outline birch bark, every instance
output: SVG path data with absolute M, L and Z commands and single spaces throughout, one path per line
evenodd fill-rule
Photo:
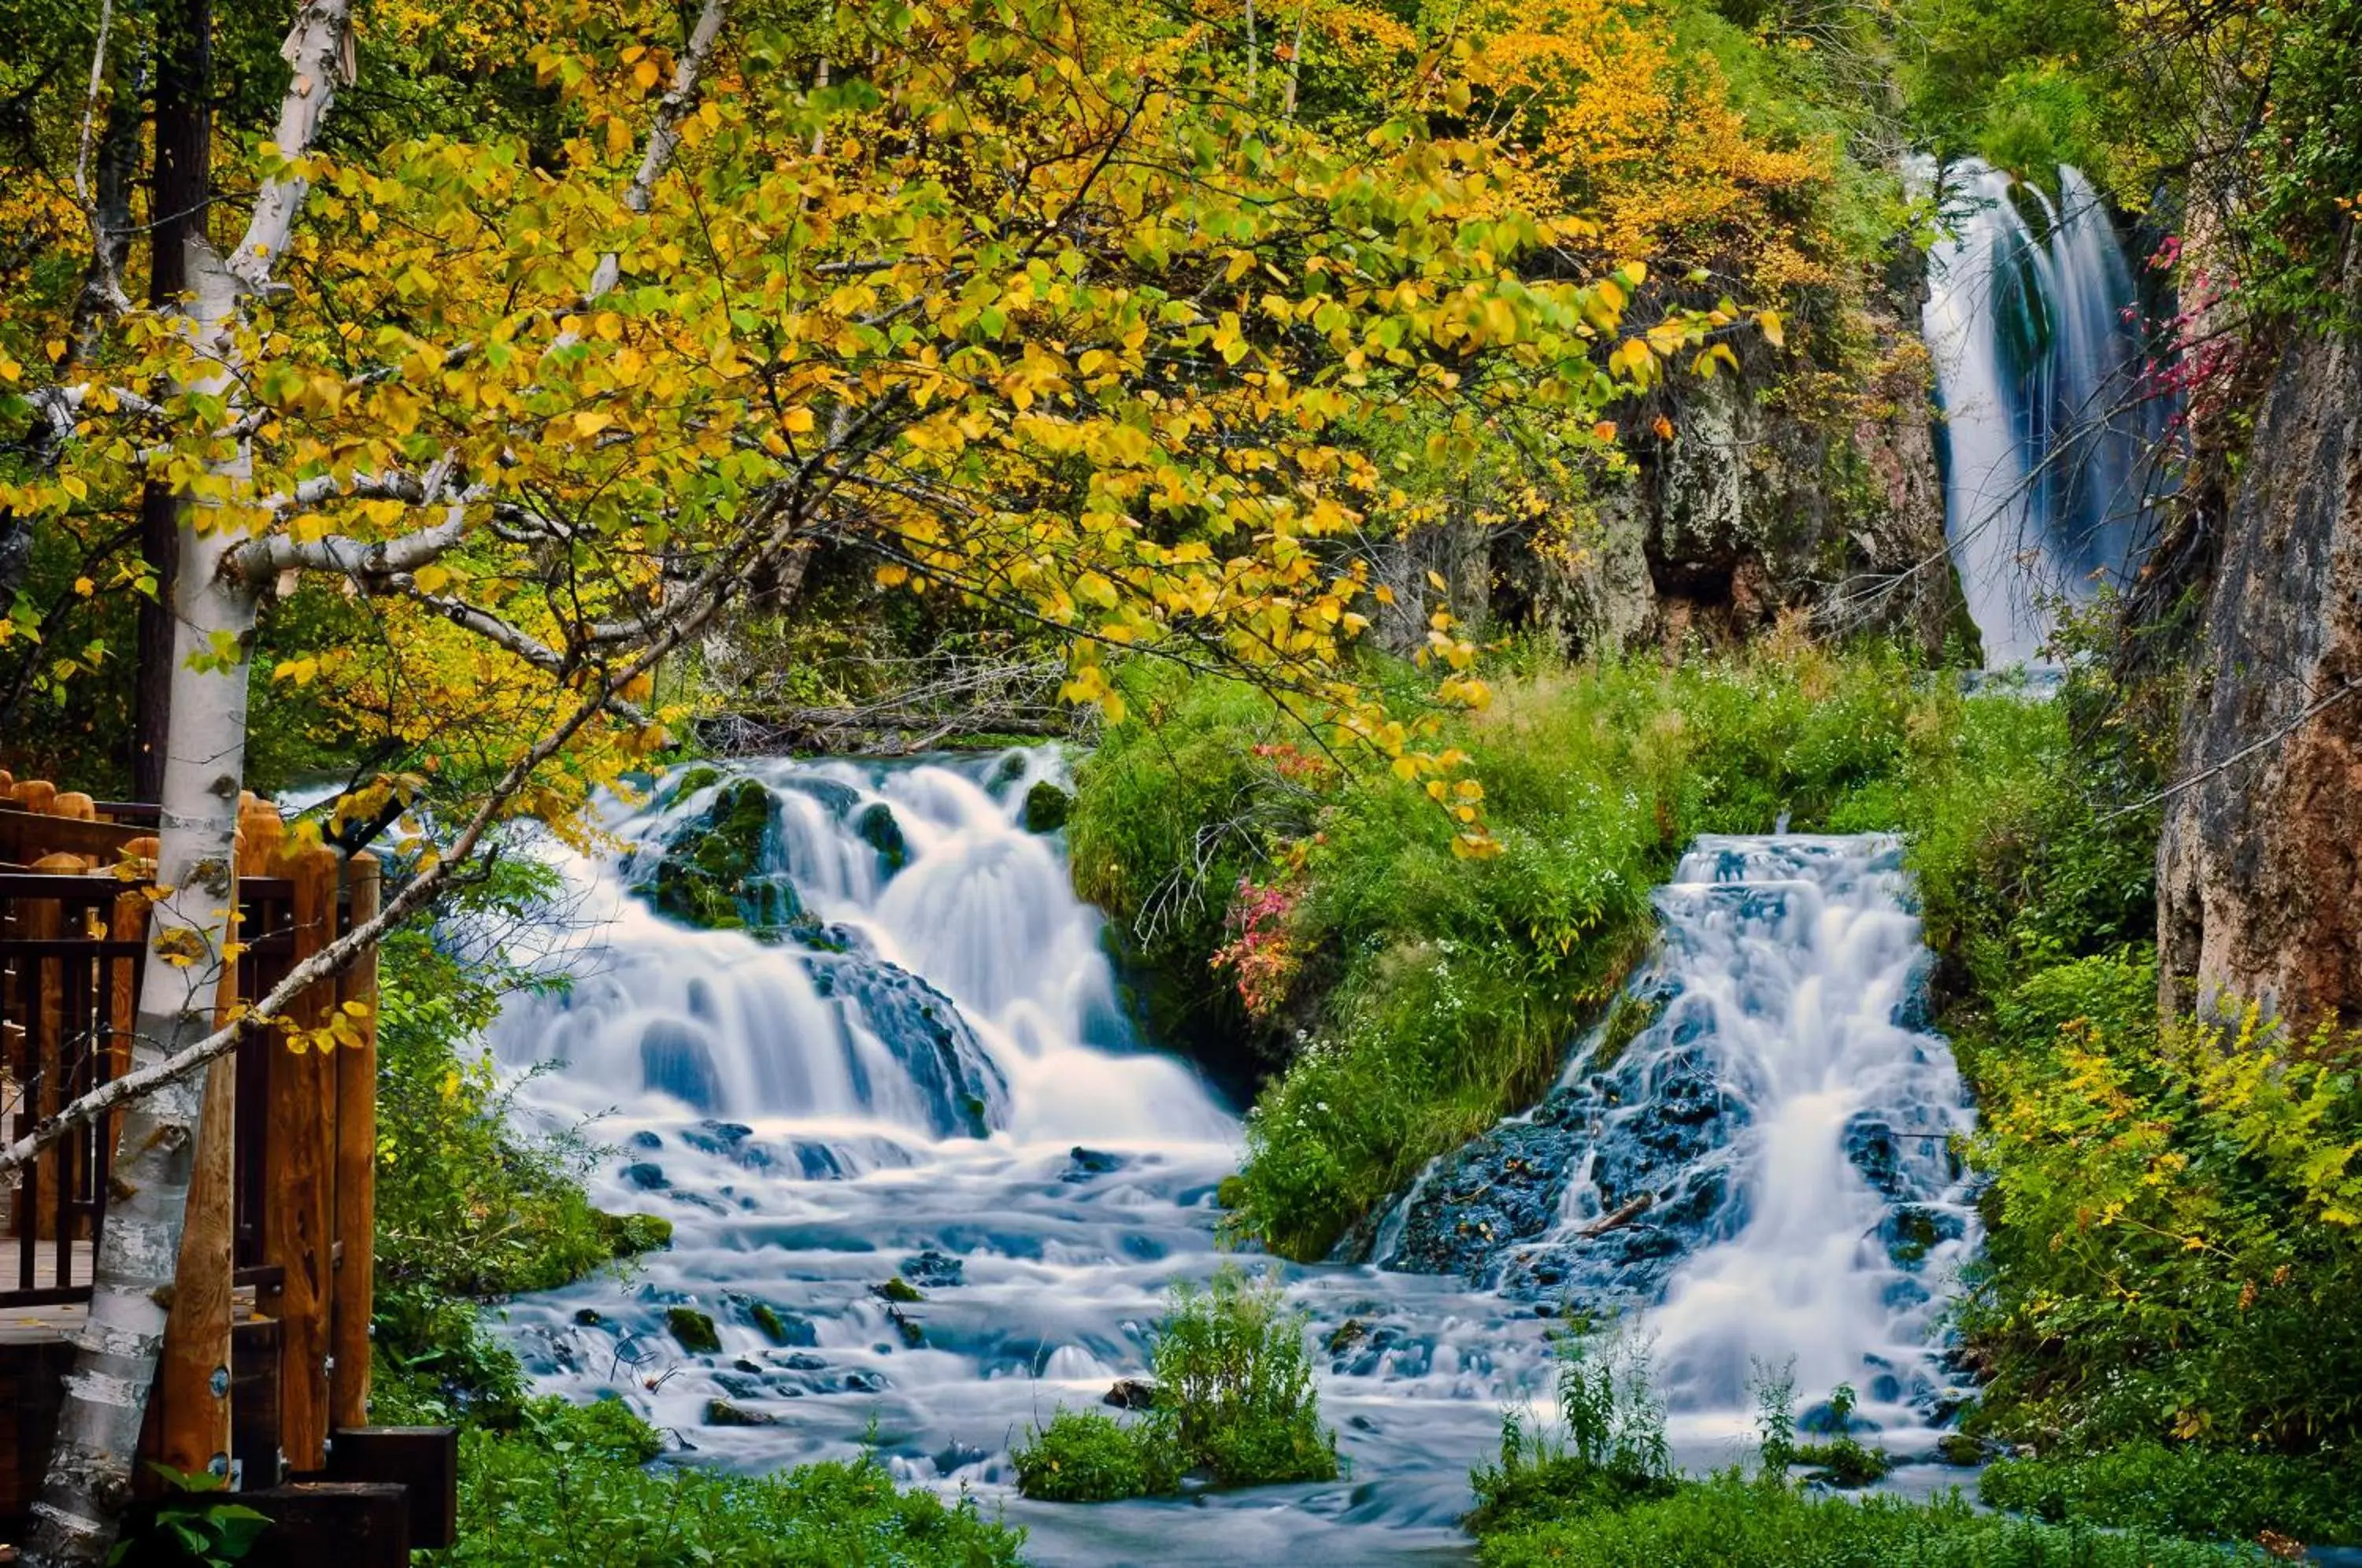
M 157 881 L 163 891 L 152 912 L 132 1055 L 133 1070 L 172 1057 L 214 1032 L 213 1012 L 237 890 L 234 839 L 243 780 L 249 662 L 259 587 L 228 567 L 244 537 L 211 506 L 182 500 L 178 522 L 180 569 L 174 587 L 170 740 L 161 775 Z M 161 1347 L 203 1111 L 203 1077 L 190 1075 L 169 1081 L 123 1112 L 109 1205 L 95 1254 L 91 1310 L 79 1338 L 27 1560 L 39 1568 L 104 1563 L 128 1503 L 139 1435 Z M 265 182 L 236 256 L 225 262 L 193 225 L 185 244 L 189 302 L 177 326 L 216 371 L 195 385 L 218 396 L 233 392 L 234 341 L 244 303 L 283 250 L 304 192 L 301 178 L 284 170 Z M 283 51 L 292 69 L 274 140 L 285 158 L 305 154 L 350 63 L 349 0 L 311 0 L 299 14 Z M 251 451 L 243 440 L 215 468 L 236 494 L 249 487 Z

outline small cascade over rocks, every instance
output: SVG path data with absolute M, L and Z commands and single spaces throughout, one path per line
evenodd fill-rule
M 1961 1079 L 1923 1013 L 1927 954 L 1907 901 L 1899 842 L 1886 836 L 1702 837 L 1655 898 L 1665 933 L 1660 954 L 1628 986 L 1626 1003 L 1650 1021 L 1618 1050 L 1612 1023 L 1593 1035 L 1544 1103 L 1438 1162 L 1405 1201 L 1383 1265 L 1394 1270 L 1468 1275 L 1511 1298 L 1594 1314 L 1640 1313 L 1658 1340 L 1659 1364 L 1675 1409 L 1738 1412 L 1755 1365 L 1794 1359 L 1801 1389 L 1857 1382 L 1883 1419 L 1939 1418 L 1953 1396 L 1931 1342 L 1937 1300 L 1970 1244 L 1974 1219 L 1948 1140 L 1971 1121 Z
M 566 991 L 516 996 L 493 1034 L 512 1067 L 556 1062 L 519 1088 L 520 1113 L 591 1128 L 614 1152 L 591 1176 L 596 1202 L 669 1218 L 675 1242 L 637 1267 L 508 1304 L 502 1328 L 542 1390 L 624 1400 L 674 1437 L 677 1461 L 762 1471 L 873 1448 L 904 1484 L 979 1490 L 1032 1532 L 1028 1558 L 1044 1563 L 1407 1562 L 1460 1551 L 1469 1468 L 1497 1444 L 1501 1409 L 1549 1388 L 1551 1318 L 1573 1305 L 1639 1309 L 1681 1393 L 1676 1452 L 1699 1468 L 1730 1462 L 1743 1418 L 1726 1386 L 1750 1355 L 1794 1356 L 1807 1398 L 1846 1377 L 1898 1446 L 1944 1414 L 1928 1321 L 1969 1232 L 1940 1138 L 1967 1119 L 1943 1046 L 1912 1013 L 1921 953 L 1891 840 L 1704 840 L 1661 897 L 1666 947 L 1632 992 L 1653 1014 L 1612 1063 L 1593 1040 L 1547 1103 L 1443 1161 L 1388 1220 L 1384 1265 L 1276 1266 L 1316 1344 L 1323 1410 L 1353 1469 L 1337 1483 L 1078 1508 L 1014 1498 L 1010 1446 L 1057 1408 L 1137 1405 L 1167 1289 L 1223 1264 L 1215 1188 L 1240 1161 L 1241 1125 L 1186 1066 L 1133 1037 L 1092 909 L 1075 899 L 1043 804 L 1063 764 L 1046 749 L 893 767 L 761 760 L 681 778 L 606 823 L 619 848 L 603 857 L 558 856 L 575 896 L 536 939 L 572 977 Z M 666 864 L 694 866 L 695 910 L 666 915 Z
M 1938 196 L 1948 234 L 1934 248 L 1923 327 L 1936 363 L 1944 416 L 1947 533 L 1990 667 L 2021 664 L 2037 655 L 2049 628 L 2039 601 L 2046 596 L 2082 597 L 2101 583 L 2127 581 L 2149 541 L 2148 504 L 2160 485 L 2155 456 L 2171 413 L 2148 374 L 2140 293 L 2106 204 L 2079 170 L 2059 168 L 2058 199 L 1972 159 L 1946 167 Z

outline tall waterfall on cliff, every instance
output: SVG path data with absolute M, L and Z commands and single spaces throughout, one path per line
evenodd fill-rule
M 2079 170 L 2060 167 L 2057 198 L 1973 160 L 1947 167 L 1939 193 L 1948 235 L 1934 249 L 1925 322 L 1945 415 L 1947 533 L 1991 667 L 2021 663 L 2037 655 L 2048 628 L 2038 601 L 2047 596 L 2081 597 L 2101 582 L 2126 579 L 2147 543 L 2147 505 L 2157 481 L 2151 455 L 2164 426 L 2165 404 L 2150 389 L 2140 304 L 2133 272 L 2104 203 Z

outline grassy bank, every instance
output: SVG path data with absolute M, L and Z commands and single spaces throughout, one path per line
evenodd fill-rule
M 1486 713 L 1456 723 L 1447 739 L 1468 753 L 1501 854 L 1481 862 L 1454 857 L 1450 820 L 1420 788 L 1389 778 L 1348 782 L 1311 740 L 1245 688 L 1141 674 L 1132 712 L 1081 770 L 1071 832 L 1078 885 L 1128 931 L 1153 1021 L 1167 1039 L 1253 1041 L 1264 1081 L 1249 1126 L 1249 1158 L 1227 1194 L 1241 1231 L 1293 1258 L 1319 1257 L 1432 1158 L 1533 1099 L 1555 1074 L 1571 1036 L 1611 998 L 1654 930 L 1649 892 L 1698 833 L 1769 831 L 1784 814 L 1797 830 L 1885 826 L 1912 757 L 1959 729 L 1967 707 L 1944 678 L 1921 678 L 1888 651 L 1843 657 L 1795 646 L 1727 662 L 1508 671 Z

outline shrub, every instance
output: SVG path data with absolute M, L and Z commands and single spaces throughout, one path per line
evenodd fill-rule
M 1926 1505 L 1884 1496 L 1821 1499 L 1727 1474 L 1619 1508 L 1578 1514 L 1484 1539 L 1478 1556 L 1486 1568 L 2214 1568 L 2267 1562 L 2263 1552 L 2170 1540 L 2140 1531 L 2111 1534 L 2081 1524 L 2060 1526 L 1975 1513 L 1957 1494 Z
M 1036 1429 L 1012 1451 L 1021 1495 L 1041 1500 L 1086 1503 L 1177 1492 L 1183 1466 L 1164 1424 L 1153 1419 L 1127 1425 L 1104 1413 L 1057 1409 L 1047 1427 Z
M 1959 1317 L 1992 1378 L 1983 1421 L 1993 1429 L 2069 1452 L 2169 1438 L 2233 1451 L 2259 1445 L 2295 1453 L 2362 1451 L 2362 1172 L 2352 1152 L 2362 1143 L 2362 1037 L 2326 1030 L 2293 1040 L 2255 1023 L 2156 1025 L 2154 969 L 2143 952 L 2061 965 L 2018 987 L 1995 1012 L 1995 1027 L 1977 1055 L 1984 1115 L 1972 1158 L 1990 1176 L 1988 1248 Z
M 2267 1531 L 2312 1543 L 2362 1542 L 2362 1494 L 2350 1473 L 2336 1466 L 2264 1453 L 2211 1451 L 2142 1441 L 2103 1454 L 2060 1459 L 2013 1458 L 1994 1462 L 1979 1476 L 1981 1497 L 1994 1507 L 2031 1514 L 2050 1521 L 2071 1519 L 2202 1538 L 2255 1539 Z
M 1187 1461 L 1203 1466 L 1223 1485 L 1331 1480 L 1340 1473 L 1333 1435 L 1319 1423 L 1311 1364 L 1305 1345 L 1306 1317 L 1285 1307 L 1276 1280 L 1254 1286 L 1234 1268 L 1225 1268 L 1202 1290 L 1185 1282 L 1176 1286 L 1154 1339 L 1155 1412 Z
M 1144 1420 L 1128 1425 L 1098 1412 L 1057 1411 L 1047 1427 L 1035 1429 L 1012 1454 L 1022 1495 L 1052 1500 L 1096 1501 L 1174 1492 L 1186 1470 L 1202 1470 L 1220 1485 L 1235 1486 L 1335 1479 L 1340 1470 L 1333 1433 L 1321 1426 L 1304 1337 L 1306 1318 L 1286 1308 L 1276 1283 L 1253 1284 L 1237 1269 L 1225 1267 L 1206 1288 L 1177 1283 L 1154 1337 L 1155 1398 Z
M 1470 1482 L 1478 1504 L 1465 1522 L 1479 1536 L 1669 1496 L 1678 1488 L 1666 1435 L 1664 1406 L 1652 1390 L 1648 1344 L 1618 1327 L 1605 1333 L 1578 1321 L 1553 1341 L 1560 1420 L 1554 1427 L 1513 1411 L 1504 1417 L 1499 1461 L 1473 1472 Z

